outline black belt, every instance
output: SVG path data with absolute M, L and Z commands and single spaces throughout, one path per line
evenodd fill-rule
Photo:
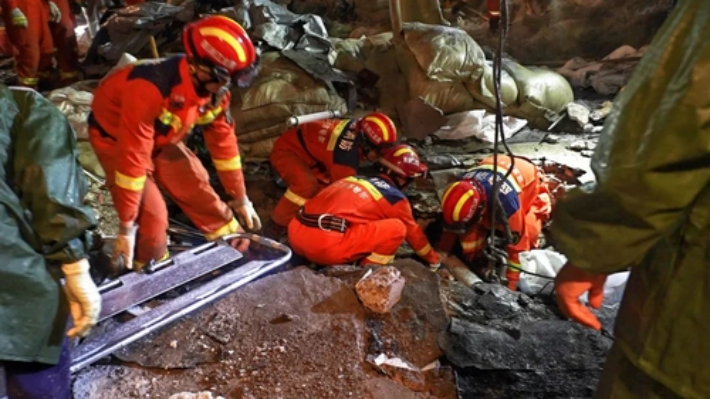
M 349 223 L 345 219 L 329 214 L 307 214 L 301 207 L 296 216 L 297 220 L 302 224 L 308 227 L 318 228 L 325 231 L 337 231 L 341 233 L 345 233 L 349 227 Z
M 98 129 L 97 130 L 102 138 L 108 138 L 114 141 L 117 141 L 116 138 L 106 132 L 98 123 L 93 115 L 93 112 L 90 112 L 88 116 L 88 120 L 87 120 L 89 127 L 94 127 L 92 128 Z

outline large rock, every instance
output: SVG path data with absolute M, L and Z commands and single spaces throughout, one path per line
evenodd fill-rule
M 456 283 L 445 284 L 444 294 L 449 300 L 452 318 L 447 334 L 443 335 L 440 343 L 450 361 L 460 368 L 459 377 L 461 394 L 466 397 L 496 398 L 501 397 L 587 398 L 592 396 L 601 374 L 601 370 L 612 341 L 595 331 L 562 319 L 550 304 L 507 289 L 499 285 L 482 284 L 473 289 L 468 289 Z M 605 327 L 610 330 L 618 306 L 617 302 L 609 307 L 605 306 L 599 315 Z
M 448 320 L 444 306 L 440 298 L 439 283 L 439 277 L 422 264 L 410 259 L 397 260 L 394 264 L 401 272 L 406 281 L 401 300 L 387 315 L 379 315 L 371 320 L 370 325 L 373 336 L 373 344 L 382 343 L 382 350 L 391 350 L 398 356 L 410 362 L 418 368 L 422 368 L 440 358 L 443 354 L 438 342 L 439 335 L 446 330 Z

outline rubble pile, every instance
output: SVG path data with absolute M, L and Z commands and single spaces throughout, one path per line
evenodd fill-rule
M 510 291 L 499 285 L 481 283 L 470 290 L 458 284 L 444 283 L 442 288 L 451 318 L 447 334 L 442 335 L 440 342 L 448 360 L 461 369 L 458 373 L 461 397 L 481 397 L 486 398 L 509 397 L 581 398 L 592 397 L 595 391 L 604 361 L 613 341 L 600 333 L 562 319 L 541 299 L 532 299 L 524 294 Z M 606 330 L 612 329 L 618 306 L 618 299 L 610 295 L 598 315 Z
M 364 398 L 456 398 L 452 370 L 442 365 L 432 365 L 442 354 L 437 342 L 439 333 L 446 328 L 446 316 L 439 298 L 437 277 L 415 262 L 406 261 L 395 264 L 407 280 L 400 302 L 387 314 L 370 313 L 359 302 L 354 289 L 354 280 L 361 278 L 364 269 L 340 278 L 318 275 L 304 266 L 261 279 L 159 333 L 115 353 L 117 358 L 143 367 L 108 364 L 91 366 L 79 372 L 74 383 L 75 399 L 96 399 L 122 397 L 160 397 L 177 392 L 195 392 L 195 387 L 226 398 L 293 398 L 298 397 L 321 398 L 347 397 Z M 400 358 L 402 362 L 379 362 L 382 372 L 365 362 L 369 354 L 376 358 L 383 354 L 388 358 Z

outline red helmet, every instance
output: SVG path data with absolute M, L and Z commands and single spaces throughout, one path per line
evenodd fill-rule
M 236 73 L 254 65 L 258 58 L 256 50 L 250 38 L 242 26 L 228 17 L 212 15 L 186 25 L 183 32 L 183 42 L 187 56 L 199 64 L 205 65 L 218 70 L 219 74 L 231 77 Z
M 380 112 L 374 112 L 360 119 L 359 126 L 360 130 L 365 136 L 370 144 L 375 147 L 379 147 L 391 145 L 397 142 L 397 131 L 393 121 L 386 115 Z
M 466 224 L 478 216 L 485 205 L 486 201 L 486 195 L 484 190 L 476 180 L 463 179 L 449 185 L 444 192 L 441 204 L 444 220 L 448 225 Z
M 424 176 L 428 170 L 428 167 L 420 161 L 420 158 L 412 147 L 404 144 L 400 144 L 386 150 L 378 162 L 393 172 L 397 176 L 405 178 L 414 178 Z

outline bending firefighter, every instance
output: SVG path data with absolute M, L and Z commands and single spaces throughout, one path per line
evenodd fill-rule
M 496 228 L 502 238 L 507 236 L 505 225 L 509 227 L 510 234 L 506 247 L 508 267 L 506 277 L 510 289 L 516 289 L 519 278 L 520 268 L 519 253 L 537 248 L 542 226 L 548 219 L 552 210 L 551 195 L 536 165 L 523 158 L 500 155 L 497 158 L 497 181 L 501 182 L 498 196 L 499 202 Z M 463 252 L 470 262 L 480 254 L 486 247 L 491 225 L 492 196 L 494 180 L 494 158 L 490 157 L 481 161 L 479 165 L 462 175 L 459 180 L 449 185 L 444 192 L 442 199 L 442 206 L 445 231 L 438 245 L 438 249 L 450 253 L 458 237 Z M 505 176 L 508 171 L 512 171 L 506 180 Z
M 196 226 L 210 240 L 242 230 L 232 211 L 248 229 L 260 229 L 260 221 L 246 194 L 241 161 L 229 108 L 230 104 L 229 85 L 234 82 L 241 86 L 249 86 L 258 72 L 258 57 L 250 39 L 242 27 L 232 20 L 222 16 L 210 16 L 187 25 L 182 35 L 187 54 L 156 61 L 129 65 L 115 71 L 102 80 L 95 92 L 90 119 L 90 141 L 106 173 L 107 180 L 121 224 L 114 251 L 114 260 L 123 259 L 125 266 L 131 268 L 135 250 L 136 267 L 141 268 L 146 262 L 167 257 L 166 242 L 168 215 L 159 187 L 175 201 Z M 196 124 L 204 127 L 204 139 L 224 188 L 233 199 L 228 205 L 222 201 L 210 185 L 208 174 L 196 156 L 182 142 Z
M 0 315 L 0 374 L 0 380 L 6 380 L 8 399 L 37 398 L 70 399 L 70 351 L 67 337 L 85 336 L 97 321 L 101 307 L 101 297 L 89 273 L 88 252 L 91 247 L 91 231 L 97 225 L 93 212 L 84 202 L 88 186 L 82 169 L 77 161 L 78 153 L 74 132 L 64 115 L 51 103 L 35 91 L 17 88 L 10 89 L 0 84 L 0 203 Z M 73 326 L 67 330 L 67 323 L 71 314 Z
M 304 205 L 290 223 L 288 229 L 288 239 L 295 252 L 320 265 L 334 265 L 352 263 L 384 265 L 391 263 L 398 248 L 406 240 L 416 253 L 436 270 L 440 263 L 438 254 L 434 251 L 413 216 L 410 204 L 402 191 L 415 178 L 423 176 L 427 171 L 426 165 L 422 164 L 412 148 L 405 145 L 398 145 L 388 150 L 379 161 L 381 172 L 377 177 L 365 178 L 351 176 L 337 181 L 322 191 Z
M 707 93 L 710 81 L 710 3 L 706 0 L 687 0 L 679 2 L 648 48 L 625 89 L 616 98 L 592 161 L 597 184 L 571 191 L 556 207 L 552 232 L 556 247 L 566 255 L 571 263 L 564 266 L 555 280 L 559 307 L 571 318 L 599 331 L 602 325 L 592 312 L 580 303 L 579 296 L 588 292 L 589 304 L 596 309 L 602 305 L 606 274 L 632 269 L 614 325 L 615 340 L 607 360 L 596 394 L 596 398 L 710 398 L 710 392 L 710 321 L 707 316 L 710 305 L 710 170 L 710 98 Z
M 276 140 L 270 159 L 272 166 L 276 172 L 288 185 L 288 189 L 275 208 L 266 230 L 266 234 L 274 239 L 280 237 L 301 206 L 332 182 L 357 174 L 359 163 L 363 160 L 373 161 L 378 158 L 382 149 L 392 146 L 397 140 L 397 133 L 393 121 L 382 113 L 374 112 L 361 119 L 328 119 L 304 124 L 287 131 Z

